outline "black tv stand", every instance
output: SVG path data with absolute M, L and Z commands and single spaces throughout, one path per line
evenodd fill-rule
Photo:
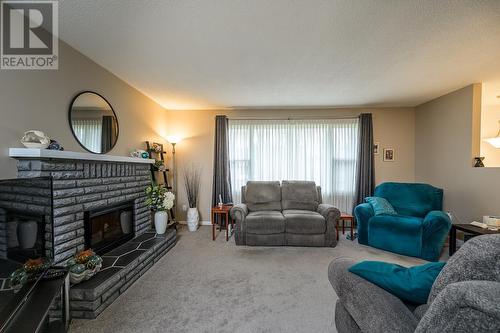
M 0 314 L 0 333 L 27 332 L 67 332 L 70 320 L 69 313 L 69 276 L 67 272 L 64 268 L 59 268 L 65 272 L 63 276 L 47 280 L 40 279 L 34 282 L 27 283 L 20 291 L 10 298 L 9 302 L 2 310 Z M 62 319 L 49 322 L 48 314 L 51 306 L 54 301 L 60 294 L 62 298 Z

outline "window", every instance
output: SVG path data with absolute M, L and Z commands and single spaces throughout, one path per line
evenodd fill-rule
M 76 137 L 78 137 L 83 145 L 89 150 L 93 152 L 100 152 L 101 150 L 102 119 L 73 119 L 72 122 L 73 131 L 75 132 Z
M 322 187 L 323 202 L 333 204 L 342 211 L 351 212 L 355 189 L 358 137 L 358 119 L 325 119 L 321 120 L 229 120 L 229 152 L 233 198 L 236 203 L 241 201 L 241 188 L 248 180 L 312 180 Z

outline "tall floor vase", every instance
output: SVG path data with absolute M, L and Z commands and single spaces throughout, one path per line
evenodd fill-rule
M 189 208 L 187 212 L 187 223 L 189 231 L 191 231 L 192 232 L 197 230 L 199 222 L 199 214 L 197 209 L 196 207 L 194 208 Z

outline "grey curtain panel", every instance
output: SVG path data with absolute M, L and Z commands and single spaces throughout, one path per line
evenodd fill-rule
M 230 178 L 229 151 L 228 119 L 225 115 L 224 115 L 217 115 L 215 121 L 215 136 L 214 159 L 213 185 L 212 200 L 212 204 L 213 206 L 217 205 L 219 194 L 221 195 L 224 203 L 228 203 L 232 202 L 232 191 Z
M 116 124 L 113 116 L 103 116 L 102 121 L 101 145 L 101 152 L 104 153 L 108 152 L 114 145 L 115 144 L 116 136 Z
M 359 117 L 359 135 L 358 158 L 358 163 L 356 179 L 356 188 L 354 204 L 354 208 L 359 204 L 363 202 L 365 197 L 372 196 L 374 191 L 375 182 L 374 175 L 374 158 L 373 149 L 374 145 L 373 132 L 372 114 L 361 114 Z

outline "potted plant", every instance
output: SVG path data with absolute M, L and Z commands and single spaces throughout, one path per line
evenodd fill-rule
M 173 207 L 175 196 L 172 192 L 170 192 L 162 185 L 149 185 L 145 191 L 147 196 L 146 203 L 155 213 L 154 218 L 155 227 L 157 234 L 164 234 L 167 228 L 168 216 L 167 210 L 171 209 Z
M 187 222 L 189 231 L 196 231 L 198 226 L 199 220 L 199 216 L 197 208 L 197 202 L 199 193 L 200 181 L 200 168 L 195 166 L 191 166 L 184 169 L 184 184 L 187 196 L 189 207 L 187 214 Z

